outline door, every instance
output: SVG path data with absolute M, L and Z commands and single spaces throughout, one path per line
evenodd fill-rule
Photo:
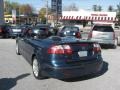
M 31 61 L 32 57 L 32 56 L 34 53 L 34 44 L 32 43 L 33 41 L 33 39 L 27 38 L 23 41 L 25 42 L 24 45 L 25 57 L 29 62 Z

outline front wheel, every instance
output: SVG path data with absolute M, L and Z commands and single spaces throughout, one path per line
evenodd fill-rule
M 45 75 L 44 77 L 41 73 L 41 68 L 40 64 L 36 58 L 37 57 L 34 57 L 32 65 L 32 70 L 35 78 L 38 79 L 45 79 Z

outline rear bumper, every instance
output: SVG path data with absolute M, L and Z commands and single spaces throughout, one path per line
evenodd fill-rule
M 0 38 L 10 37 L 9 36 L 9 34 L 5 33 L 0 33 Z
M 103 61 L 101 60 L 95 60 L 94 62 L 84 63 L 78 66 L 74 66 L 64 67 L 56 67 L 50 66 L 48 65 L 46 70 L 44 71 L 44 75 L 45 74 L 50 77 L 61 79 L 71 78 L 78 77 L 91 74 L 93 73 L 97 73 L 98 72 L 102 69 L 103 63 Z
M 0 32 L 0 37 L 2 37 L 3 36 Z
M 92 39 L 90 40 L 95 41 L 99 43 L 99 44 L 108 45 L 114 45 L 115 44 L 115 40 L 110 40 L 98 39 Z
M 9 35 L 12 37 L 16 37 L 21 33 L 13 33 Z

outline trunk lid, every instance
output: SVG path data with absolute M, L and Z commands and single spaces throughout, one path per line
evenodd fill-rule
M 70 55 L 63 55 L 64 59 L 66 59 L 67 62 L 71 62 L 84 61 L 92 59 L 93 61 L 96 57 L 97 53 L 96 53 L 93 51 L 94 49 L 93 50 L 95 42 L 90 40 L 84 40 L 80 39 L 82 40 L 78 39 L 77 39 L 73 37 L 63 37 L 65 38 L 61 38 L 61 40 L 57 42 L 58 41 L 55 41 L 57 45 L 69 45 L 70 46 L 72 50 L 72 54 Z

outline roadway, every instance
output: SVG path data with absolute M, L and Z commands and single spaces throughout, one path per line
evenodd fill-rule
M 32 72 L 32 68 L 22 56 L 17 56 L 15 50 L 15 40 L 11 39 L 0 39 L 0 90 L 120 90 L 120 78 L 119 80 L 120 72 L 120 47 L 116 48 L 118 49 L 114 49 L 106 48 L 102 49 L 102 54 L 104 62 L 104 67 L 102 72 L 96 75 L 87 76 L 73 79 L 64 80 L 60 80 L 52 78 L 50 78 L 43 80 L 36 80 L 33 75 Z

